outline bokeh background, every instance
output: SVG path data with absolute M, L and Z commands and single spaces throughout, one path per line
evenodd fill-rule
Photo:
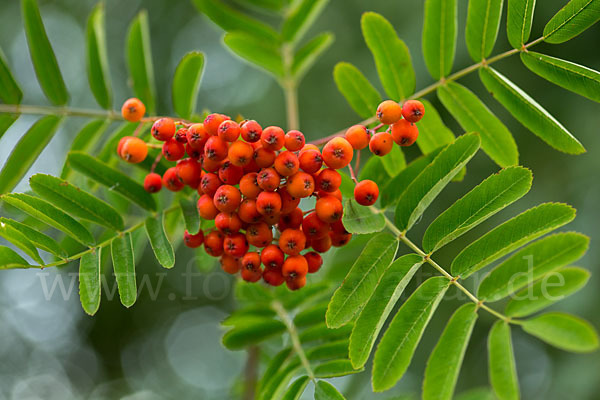
M 194 252 L 180 248 L 176 267 L 165 274 L 147 251 L 139 253 L 138 271 L 146 273 L 153 288 L 161 285 L 156 295 L 144 289 L 135 306 L 127 310 L 104 293 L 100 310 L 94 318 L 85 315 L 77 300 L 76 265 L 45 271 L 1 271 L 0 276 L 0 399 L 164 399 L 174 398 L 235 399 L 246 357 L 244 352 L 229 352 L 220 345 L 220 322 L 236 305 L 232 295 L 232 280 L 217 270 L 198 274 Z M 600 276 L 598 272 L 600 229 L 600 106 L 532 75 L 514 56 L 494 66 L 529 93 L 579 138 L 589 152 L 572 157 L 553 150 L 520 125 L 485 92 L 475 73 L 460 80 L 474 90 L 510 128 L 519 146 L 522 164 L 534 170 L 534 187 L 524 198 L 441 251 L 436 260 L 446 266 L 464 245 L 496 224 L 529 207 L 545 201 L 567 202 L 578 209 L 578 218 L 565 229 L 580 231 L 592 237 L 589 253 L 578 263 L 594 272 L 583 291 L 553 307 L 583 316 L 599 328 Z M 108 47 L 115 105 L 131 95 L 123 51 L 128 23 L 142 7 L 149 11 L 153 55 L 161 115 L 171 113 L 170 81 L 178 61 L 189 50 L 200 50 L 206 53 L 206 65 L 197 108 L 253 117 L 265 125 L 286 123 L 283 96 L 277 84 L 266 74 L 243 63 L 222 46 L 222 31 L 197 11 L 190 0 L 106 0 Z M 359 121 L 336 88 L 331 73 L 338 60 L 354 63 L 380 88 L 372 58 L 360 34 L 360 16 L 363 11 L 376 11 L 388 18 L 411 50 L 419 89 L 431 83 L 420 52 L 424 2 L 412 0 L 332 0 L 311 31 L 333 31 L 337 40 L 305 78 L 299 90 L 301 127 L 308 139 L 319 138 Z M 600 392 L 600 354 L 572 355 L 551 348 L 516 329 L 512 330 L 522 393 L 524 399 L 597 399 Z M 40 0 L 42 15 L 71 96 L 72 106 L 97 108 L 87 85 L 84 55 L 85 21 L 95 2 L 91 0 Z M 351 399 L 388 398 L 392 395 L 418 399 L 425 362 L 451 312 L 460 300 L 450 291 L 426 332 L 409 372 L 391 392 L 375 396 L 370 393 L 369 371 L 333 382 Z M 31 67 L 18 0 L 0 1 L 0 45 L 25 93 L 23 104 L 47 104 Z M 482 312 L 468 349 L 457 392 L 487 385 L 486 335 L 494 319 Z M 470 164 L 465 181 L 451 184 L 432 205 L 411 235 L 418 239 L 433 217 L 497 168 L 481 151 Z M 536 50 L 600 70 L 600 24 L 562 46 L 539 44 Z M 73 117 L 65 123 L 29 173 L 59 173 L 70 141 L 86 121 Z M 14 144 L 36 118 L 22 116 L 0 140 L 0 165 L 5 162 Z M 535 14 L 532 38 L 540 36 L 544 25 L 567 0 L 539 0 Z M 336 252 L 324 266 L 324 279 L 340 279 L 356 251 L 349 249 Z M 459 1 L 460 28 L 455 70 L 472 64 L 463 41 L 467 1 Z M 507 50 L 504 18 L 494 53 Z M 449 114 L 442 112 L 443 120 L 458 134 L 462 132 Z M 69 295 L 65 301 L 59 285 L 50 296 L 58 275 Z M 27 191 L 26 179 L 16 190 Z M 435 96 L 428 97 L 442 111 Z M 416 149 L 410 149 L 408 158 L 416 156 Z

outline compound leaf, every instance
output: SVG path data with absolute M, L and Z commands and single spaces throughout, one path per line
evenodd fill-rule
M 6 218 L 0 217 L 0 225 L 5 224 L 10 226 L 22 234 L 39 249 L 46 251 L 60 258 L 66 258 L 68 255 L 66 251 L 60 246 L 58 242 L 51 237 L 40 232 L 23 223 Z

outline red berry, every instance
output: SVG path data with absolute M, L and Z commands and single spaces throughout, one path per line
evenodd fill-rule
M 405 119 L 403 119 L 392 125 L 391 130 L 391 134 L 393 139 L 398 145 L 403 146 L 410 146 L 417 140 L 418 136 L 418 129 L 416 125 L 412 123 Z
M 322 259 L 321 255 L 314 251 L 304 254 L 304 256 L 308 265 L 308 273 L 314 273 L 318 271 L 321 267 L 323 263 L 323 259 Z
M 280 127 L 274 126 L 269 126 L 262 131 L 261 137 L 261 141 L 262 147 L 268 150 L 277 151 L 284 147 L 285 141 L 285 132 Z
M 173 120 L 169 118 L 161 118 L 156 120 L 153 125 L 151 129 L 151 133 L 154 138 L 161 141 L 165 141 L 169 139 L 172 139 L 175 134 L 176 128 L 175 124 Z
M 222 212 L 232 212 L 236 210 L 241 202 L 241 195 L 239 191 L 236 187 L 229 185 L 221 185 L 217 190 L 214 196 L 214 204 L 216 208 Z
M 240 134 L 240 127 L 238 123 L 234 121 L 230 120 L 226 120 L 221 123 L 218 128 L 218 136 L 222 139 L 228 142 L 233 142 L 237 140 Z
M 185 186 L 185 184 L 181 182 L 177 174 L 176 167 L 171 167 L 164 172 L 163 179 L 163 185 L 169 190 L 175 192 L 182 190 Z
M 404 104 L 402 108 L 402 114 L 405 120 L 409 122 L 414 123 L 418 122 L 424 115 L 425 111 L 424 106 L 420 101 L 416 100 L 407 100 Z
M 199 232 L 193 235 L 191 234 L 186 230 L 184 233 L 184 244 L 188 247 L 192 248 L 196 248 L 202 245 L 204 240 L 204 235 L 202 230 L 199 230 Z
M 242 123 L 240 130 L 242 138 L 246 141 L 252 143 L 259 141 L 261 137 L 262 131 L 262 127 L 256 121 L 252 120 L 247 120 Z
M 287 150 L 292 151 L 299 151 L 304 147 L 305 143 L 305 137 L 300 131 L 296 130 L 289 130 L 285 136 L 285 146 Z
M 181 159 L 185 154 L 185 147 L 183 144 L 172 138 L 165 140 L 162 148 L 162 152 L 165 157 L 168 161 L 176 161 Z
M 356 185 L 354 189 L 354 196 L 357 203 L 364 206 L 370 206 L 374 204 L 377 200 L 379 193 L 378 185 L 374 181 L 370 180 L 363 180 Z
M 230 119 L 227 115 L 213 113 L 208 115 L 205 119 L 203 123 L 204 127 L 210 136 L 216 136 L 218 133 L 218 129 L 221 123 L 225 121 Z
M 345 138 L 339 137 L 335 137 L 328 142 L 324 147 L 322 153 L 323 159 L 326 165 L 334 169 L 338 169 L 343 168 L 349 164 L 353 157 L 353 147 Z
M 144 188 L 147 192 L 151 193 L 155 193 L 160 191 L 162 187 L 162 179 L 160 175 L 156 173 L 150 173 L 145 177 L 144 182 Z

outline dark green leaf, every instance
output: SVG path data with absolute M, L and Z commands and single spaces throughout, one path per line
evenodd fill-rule
M 194 51 L 186 54 L 180 61 L 176 69 L 173 80 L 172 89 L 172 98 L 174 110 L 180 117 L 189 119 L 195 110 L 199 90 L 204 66 L 204 53 Z
M 528 40 L 530 36 L 536 0 L 508 0 L 507 21 L 507 34 L 510 44 L 515 48 L 521 48 Z
M 46 201 L 30 195 L 22 193 L 10 193 L 2 196 L 2 200 L 11 205 L 23 211 L 33 217 L 67 234 L 82 244 L 90 246 L 94 245 L 95 241 L 90 232 L 82 225 L 77 221 L 62 211 Z
M 503 0 L 469 0 L 467 21 L 465 33 L 467 48 L 471 57 L 474 61 L 480 61 L 488 57 L 491 53 L 495 44 L 500 24 L 500 20 L 502 12 Z
M 600 0 L 571 0 L 560 10 L 556 14 L 546 25 L 543 32 L 544 40 L 549 43 L 563 43 L 577 36 L 600 20 Z
M 548 274 L 581 258 L 585 253 L 589 244 L 589 238 L 581 234 L 569 232 L 570 233 L 560 233 L 546 237 L 524 248 L 497 266 L 484 277 L 478 288 L 478 297 L 489 302 L 493 302 L 502 299 L 507 296 Z
M 68 254 L 54 239 L 22 223 L 6 218 L 0 218 L 0 225 L 5 224 L 10 226 L 22 234 L 39 249 L 43 250 L 62 258 L 66 258 Z
M 352 64 L 344 62 L 339 62 L 334 69 L 334 79 L 338 89 L 344 96 L 354 111 L 363 118 L 368 118 L 373 116 L 378 106 L 382 99 L 378 92 L 361 72 Z
M 379 232 L 385 227 L 385 218 L 382 212 L 374 207 L 363 206 L 358 204 L 353 198 L 349 198 L 344 201 L 344 212 L 342 221 L 347 231 L 356 234 L 365 234 Z
M 321 14 L 324 7 L 328 4 L 329 0 L 300 0 L 292 3 L 292 7 L 287 13 L 282 28 L 282 37 L 285 42 L 296 42 L 300 40 L 306 32 L 314 23 L 316 18 Z
M 137 296 L 137 289 L 135 267 L 132 239 L 130 232 L 113 239 L 111 243 L 111 252 L 113 264 L 113 269 L 116 279 L 121 302 L 125 307 L 130 307 L 135 303 Z
M 391 152 L 384 157 L 379 157 L 382 163 L 384 168 L 389 176 L 393 178 L 399 174 L 406 166 L 406 162 L 403 151 L 402 151 L 400 146 L 393 146 Z
M 386 92 L 389 98 L 397 101 L 404 100 L 414 93 L 416 80 L 409 51 L 406 45 L 398 36 L 395 30 L 388 20 L 379 14 L 372 12 L 362 14 L 361 23 L 362 32 L 366 43 L 374 57 L 379 77 Z
M 72 168 L 114 191 L 129 199 L 145 209 L 151 211 L 156 211 L 156 203 L 152 195 L 145 191 L 142 185 L 119 171 L 109 166 L 101 161 L 82 152 L 70 152 L 67 159 Z
M 574 352 L 581 353 L 594 352 L 599 346 L 597 333 L 592 325 L 588 322 L 578 317 L 569 314 L 558 312 L 550 312 L 522 322 L 522 326 L 525 331 L 551 345 L 564 350 Z
M 19 114 L 0 113 L 0 139 L 4 134 L 10 127 L 18 118 Z
M 449 286 L 450 282 L 446 277 L 431 277 L 415 290 L 398 311 L 378 345 L 373 361 L 372 384 L 374 391 L 378 392 L 390 389 L 403 376 L 411 361 L 417 346 L 427 325 Z
M 453 142 L 455 139 L 453 132 L 444 124 L 437 111 L 431 103 L 425 99 L 420 99 L 424 106 L 426 111 L 422 118 L 418 124 L 419 136 L 416 143 L 423 154 L 428 154 L 443 146 Z
M 45 264 L 44 263 L 43 259 L 40 257 L 35 245 L 22 233 L 14 228 L 10 225 L 0 222 L 0 236 L 20 249 L 35 261 L 41 265 Z
M 91 13 L 88 20 L 86 30 L 87 58 L 87 64 L 88 78 L 91 90 L 96 100 L 101 107 L 107 109 L 111 109 L 112 99 L 112 93 L 110 81 L 110 76 L 106 44 L 104 2 L 99 2 L 94 8 Z
M 303 46 L 296 51 L 291 68 L 292 74 L 298 82 L 303 78 L 306 73 L 310 70 L 317 60 L 333 43 L 335 39 L 334 35 L 330 32 L 325 32 L 316 36 Z
M 425 0 L 425 16 L 422 41 L 424 59 L 427 67 L 432 77 L 437 80 L 450 74 L 455 55 L 457 32 L 457 0 Z
M 345 398 L 333 385 L 328 382 L 319 379 L 315 385 L 315 392 L 314 396 L 315 400 L 345 400 Z
M 163 267 L 168 268 L 172 268 L 175 263 L 175 256 L 173 248 L 166 235 L 164 229 L 164 214 L 160 214 L 157 216 L 149 216 L 146 220 L 145 225 L 145 229 L 156 258 Z
M 341 358 L 348 358 L 348 353 L 349 343 L 347 339 L 326 343 L 312 348 L 306 351 L 306 355 L 308 360 L 312 361 L 332 359 Z
M 540 105 L 526 93 L 505 77 L 490 67 L 479 69 L 480 79 L 491 94 L 520 122 L 548 144 L 557 150 L 571 154 L 579 154 L 585 152 L 585 149 L 579 141 L 561 124 Z
M 270 338 L 271 337 L 280 334 L 286 330 L 285 324 L 273 318 L 256 317 L 247 320 L 243 326 L 237 326 L 225 333 L 222 339 L 224 346 L 231 350 L 239 350 L 249 345 L 258 343 Z
M 59 68 L 57 60 L 45 30 L 37 2 L 37 0 L 21 0 L 23 21 L 31 58 L 39 83 L 47 98 L 54 104 L 60 106 L 66 104 L 69 98 L 65 84 Z
M 473 303 L 468 303 L 463 305 L 453 314 L 439 339 L 428 360 L 423 385 L 423 399 L 426 400 L 434 399 L 439 400 L 448 400 L 452 399 L 454 391 L 465 353 L 467 347 L 470 339 L 473 328 L 477 319 L 477 306 Z
M 260 396 L 262 393 L 264 388 L 267 387 L 279 371 L 283 368 L 283 364 L 288 360 L 292 351 L 291 347 L 287 347 L 279 351 L 276 355 L 272 357 L 268 363 L 260 380 L 257 384 L 256 391 L 255 391 L 257 400 Z
M 327 342 L 344 338 L 348 338 L 351 332 L 352 328 L 352 324 L 347 324 L 339 328 L 335 329 L 331 329 L 324 323 L 315 325 L 303 330 L 299 336 L 301 343 L 307 343 L 316 341 Z
M 343 359 L 341 360 L 332 360 L 316 366 L 314 369 L 314 373 L 316 378 L 330 378 L 344 376 L 356 373 L 362 372 L 363 368 L 358 369 L 354 369 L 350 361 L 351 360 Z
M 440 100 L 453 116 L 466 131 L 478 132 L 481 136 L 481 147 L 490 157 L 494 161 L 502 167 L 518 164 L 518 150 L 515 142 L 511 134 L 503 123 L 489 110 L 477 96 L 468 89 L 454 82 L 450 82 L 439 87 L 437 93 Z
M 8 63 L 2 50 L 0 48 L 0 98 L 4 103 L 9 104 L 20 104 L 23 94 L 10 69 Z
M 301 328 L 314 325 L 323 321 L 324 321 L 325 315 L 327 308 L 327 303 L 318 303 L 320 304 L 313 305 L 299 312 L 294 318 L 294 325 L 299 328 Z
M 573 220 L 575 216 L 575 210 L 566 204 L 556 203 L 545 203 L 526 211 L 498 226 L 462 250 L 453 261 L 451 267 L 452 275 L 459 276 L 464 279 L 494 261 L 529 242 Z
M 521 57 L 523 64 L 533 72 L 547 80 L 559 86 L 597 102 L 600 102 L 600 73 L 584 66 L 542 54 L 533 52 L 522 52 Z
M 363 367 L 366 363 L 377 338 L 386 321 L 410 280 L 423 263 L 423 258 L 415 254 L 410 254 L 401 257 L 394 261 L 384 273 L 378 286 L 356 320 L 350 339 L 349 353 L 352 364 L 355 368 Z
M 350 269 L 346 277 L 339 288 L 334 293 L 327 310 L 326 317 L 327 327 L 337 328 L 349 322 L 369 299 L 378 284 L 381 277 L 392 261 L 399 245 L 398 239 L 392 235 L 386 233 L 382 233 L 375 236 L 369 241 L 356 261 Z
M 38 120 L 21 138 L 14 148 L 0 172 L 0 194 L 11 191 L 19 182 L 52 138 L 54 135 L 62 119 L 56 116 L 48 115 Z
M 126 51 L 129 73 L 133 86 L 134 93 L 144 104 L 148 113 L 153 114 L 156 109 L 156 94 L 154 72 L 151 48 L 148 15 L 146 10 L 141 10 L 130 24 L 127 39 L 127 51 Z
M 523 317 L 532 314 L 553 304 L 569 296 L 584 287 L 589 279 L 590 274 L 587 270 L 577 267 L 567 267 L 546 275 L 541 279 L 532 285 L 520 291 L 512 296 L 505 309 L 506 315 L 513 317 Z
M 488 359 L 490 383 L 498 399 L 505 400 L 517 400 L 520 398 L 518 381 L 511 338 L 510 327 L 506 322 L 499 320 L 493 325 L 488 338 Z
M 200 229 L 200 219 L 197 207 L 196 202 L 185 197 L 181 196 L 179 199 L 179 203 L 183 214 L 186 229 L 189 233 L 193 235 L 198 233 Z
M 454 143 L 449 145 L 437 155 L 433 161 L 409 184 L 400 197 L 396 207 L 395 222 L 400 230 L 407 231 L 416 223 L 426 209 L 443 189 L 458 173 L 478 151 L 480 144 L 479 136 L 475 134 L 466 134 L 456 139 Z
M 5 246 L 0 246 L 0 269 L 26 268 L 32 267 L 27 263 L 28 262 L 10 248 Z
M 310 380 L 308 376 L 302 376 L 296 379 L 290 386 L 282 398 L 282 400 L 298 400 L 302 395 L 308 384 Z
M 249 17 L 234 9 L 228 6 L 223 2 L 219 0 L 193 0 L 193 2 L 198 9 L 209 17 L 214 23 L 218 25 L 227 32 L 240 31 L 250 34 L 262 37 L 270 42 L 279 41 L 279 34 L 271 27 L 259 21 Z
M 119 231 L 124 230 L 124 223 L 120 214 L 111 206 L 105 202 L 79 188 L 59 178 L 53 176 L 41 174 L 36 174 L 29 179 L 30 186 L 36 194 L 74 216 L 91 221 L 106 227 Z
M 428 253 L 433 252 L 459 237 L 523 196 L 530 190 L 533 176 L 530 170 L 522 167 L 510 167 L 492 175 L 456 202 L 431 223 L 423 237 L 423 249 Z
M 284 0 L 235 0 L 235 2 L 241 5 L 246 6 L 261 12 L 270 13 L 274 11 L 280 11 L 284 4 Z
M 100 248 L 94 249 L 90 252 L 83 255 L 80 260 L 79 271 L 79 289 L 80 301 L 85 312 L 90 315 L 94 315 L 99 308 L 101 299 L 101 258 L 100 254 L 101 250 Z
M 270 400 L 280 398 L 283 394 L 288 384 L 302 367 L 301 363 L 296 357 L 285 366 L 275 373 L 272 379 L 270 379 L 263 389 L 258 397 L 259 400 Z
M 106 130 L 110 124 L 110 120 L 92 120 L 83 127 L 72 142 L 70 151 L 81 151 L 88 152 L 94 145 Z M 72 171 L 69 165 L 65 161 L 60 177 L 66 180 L 71 175 Z
M 224 42 L 235 54 L 249 62 L 250 64 L 262 68 L 278 78 L 282 78 L 284 75 L 282 56 L 278 47 L 271 42 L 267 41 L 263 38 L 242 32 L 227 33 L 224 37 Z

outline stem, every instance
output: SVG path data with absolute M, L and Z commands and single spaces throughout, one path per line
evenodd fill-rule
M 0 113 L 11 113 L 24 114 L 45 115 L 76 116 L 95 118 L 101 118 L 113 120 L 124 120 L 120 114 L 112 110 L 107 111 L 103 110 L 97 110 L 65 107 L 43 106 L 20 105 L 6 104 L 0 104 Z
M 293 51 L 289 44 L 284 44 L 282 47 L 282 52 L 285 77 L 281 83 L 281 85 L 284 91 L 285 98 L 287 125 L 288 130 L 299 130 L 299 115 L 298 102 L 297 83 L 292 75 L 291 68 L 293 60 Z
M 300 358 L 302 364 L 306 371 L 309 378 L 314 382 L 315 378 L 314 373 L 311 367 L 307 357 L 302 347 L 298 334 L 297 329 L 295 325 L 287 312 L 283 306 L 279 301 L 276 300 L 271 303 L 273 309 L 281 319 L 284 324 L 285 324 L 291 339 L 294 350 Z
M 243 400 L 253 400 L 255 396 L 256 387 L 258 375 L 258 369 L 260 350 L 259 346 L 250 346 L 247 351 L 248 355 L 245 367 L 244 376 L 244 387 Z
M 508 323 L 512 323 L 519 324 L 520 322 L 504 315 L 491 308 L 485 304 L 460 283 L 458 281 L 459 277 L 454 277 L 436 262 L 430 258 L 430 255 L 426 253 L 410 240 L 406 236 L 406 232 L 400 230 L 383 214 L 386 222 L 386 226 L 406 245 L 423 258 L 425 262 L 426 262 L 448 279 L 449 279 L 451 283 L 464 293 L 470 300 L 476 304 L 478 308 L 481 308 L 498 318 Z

